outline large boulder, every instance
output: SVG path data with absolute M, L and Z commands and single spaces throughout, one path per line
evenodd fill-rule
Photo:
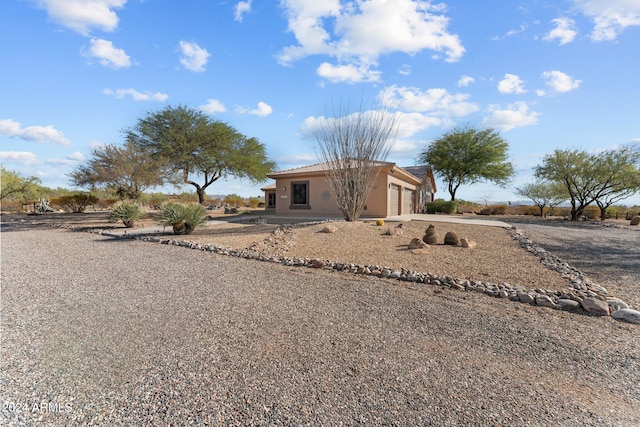
M 421 249 L 425 248 L 426 244 L 421 240 L 418 238 L 413 238 L 409 244 L 408 247 L 409 250 L 420 249 Z
M 634 226 L 639 225 L 640 225 L 640 215 L 635 215 L 631 220 L 630 225 Z
M 460 239 L 457 234 L 457 233 L 453 231 L 448 231 L 450 232 L 447 232 L 444 239 L 444 245 L 460 246 Z
M 431 223 L 426 230 L 422 240 L 423 240 L 423 242 L 429 245 L 434 245 L 439 243 L 439 239 L 435 229 L 435 226 Z

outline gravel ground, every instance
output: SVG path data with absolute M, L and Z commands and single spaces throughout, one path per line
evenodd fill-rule
M 544 220 L 532 218 L 511 217 L 506 221 L 519 228 L 538 245 L 544 248 L 580 270 L 607 289 L 611 294 L 624 300 L 634 309 L 640 310 L 640 227 L 629 227 L 613 228 L 596 223 L 559 220 Z M 628 221 L 618 223 L 628 224 Z
M 1 236 L 2 262 L 1 425 L 398 425 L 627 426 L 640 424 L 640 329 L 609 318 L 583 316 L 499 300 L 470 292 L 448 291 L 428 286 L 243 260 L 181 248 L 46 228 L 4 228 Z

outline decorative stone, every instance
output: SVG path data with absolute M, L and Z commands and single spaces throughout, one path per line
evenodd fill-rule
M 576 310 L 580 307 L 580 303 L 577 301 L 570 299 L 566 299 L 562 298 L 558 300 L 558 304 L 561 310 L 570 311 Z
M 426 245 L 423 241 L 418 238 L 413 238 L 409 244 L 408 247 L 408 249 L 412 250 L 413 249 L 421 249 L 425 247 Z
M 534 297 L 526 292 L 518 292 L 518 297 L 521 302 L 530 304 L 534 302 Z
M 324 233 L 328 233 L 331 234 L 336 232 L 338 228 L 333 225 L 329 224 L 330 225 L 326 225 L 321 231 Z
M 611 313 L 613 313 L 619 310 L 624 309 L 628 309 L 629 307 L 625 302 L 617 298 L 609 297 L 610 298 L 605 298 L 605 299 L 609 306 Z
M 636 324 L 640 324 L 640 311 L 635 310 L 631 309 L 621 309 L 616 311 L 611 315 L 614 319 L 618 320 L 622 320 L 627 322 Z
M 394 228 L 388 228 L 383 234 L 383 235 L 392 236 L 402 236 L 403 232 L 402 228 L 398 228 L 396 227 Z
M 467 248 L 472 249 L 476 247 L 477 245 L 478 244 L 474 241 L 470 240 L 466 238 L 461 238 L 460 240 L 460 244 L 463 248 Z
M 460 246 L 460 239 L 457 234 L 457 233 L 453 231 L 448 231 L 450 232 L 447 232 L 444 239 L 444 245 Z
M 320 269 L 324 267 L 325 265 L 325 263 L 323 261 L 319 260 L 313 260 L 313 262 L 312 264 L 314 268 Z
M 552 298 L 546 295 L 537 295 L 535 299 L 536 305 L 544 307 L 554 308 L 554 309 L 558 308 L 556 303 L 554 302 Z
M 609 307 L 607 302 L 597 298 L 591 297 L 587 297 L 582 301 L 581 305 L 588 313 L 600 316 L 607 316 L 610 314 Z
M 435 226 L 431 223 L 426 230 L 425 234 L 422 239 L 424 243 L 428 244 L 429 245 L 433 245 L 438 244 L 438 240 L 439 240 L 435 230 Z

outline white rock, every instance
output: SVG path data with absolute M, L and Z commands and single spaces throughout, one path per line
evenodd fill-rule
M 621 309 L 616 311 L 611 315 L 613 319 L 619 320 L 623 320 L 632 323 L 636 324 L 640 324 L 640 311 L 635 310 L 626 308 L 628 309 Z

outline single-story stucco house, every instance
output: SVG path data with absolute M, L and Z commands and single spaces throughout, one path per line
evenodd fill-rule
M 321 163 L 307 166 L 267 174 L 276 182 L 261 188 L 265 193 L 265 208 L 267 212 L 279 215 L 316 216 L 342 216 L 326 177 L 327 163 Z M 385 218 L 391 216 L 421 212 L 425 202 L 433 200 L 436 189 L 435 182 L 431 168 L 427 166 L 421 166 L 402 168 L 391 162 L 380 162 L 378 168 L 373 188 L 367 200 L 365 209 L 360 216 L 371 218 Z

